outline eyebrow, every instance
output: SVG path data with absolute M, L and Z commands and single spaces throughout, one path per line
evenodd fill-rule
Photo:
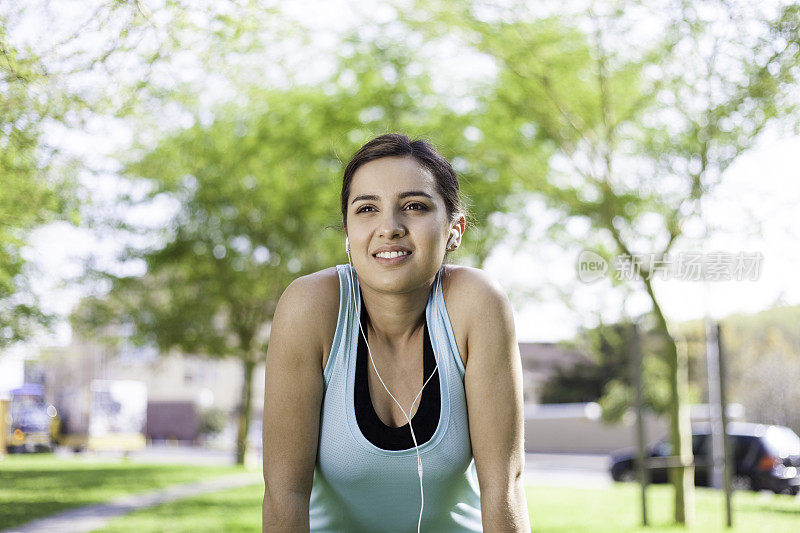
M 421 196 L 426 197 L 433 200 L 432 196 L 426 192 L 419 190 L 412 191 L 406 191 L 399 194 L 399 198 L 402 199 L 411 196 Z M 357 201 L 362 200 L 367 200 L 376 201 L 380 199 L 380 197 L 376 195 L 359 195 L 352 200 L 351 205 Z

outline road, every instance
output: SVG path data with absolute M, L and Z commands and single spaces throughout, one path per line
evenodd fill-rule
M 610 486 L 613 482 L 608 470 L 608 454 L 530 454 L 526 454 L 525 476 L 527 483 L 536 484 L 565 486 L 602 487 Z

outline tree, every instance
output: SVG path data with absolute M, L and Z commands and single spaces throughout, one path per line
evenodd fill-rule
M 246 113 L 230 111 L 207 127 L 197 125 L 161 141 L 156 148 L 126 168 L 129 178 L 150 183 L 153 188 L 144 200 L 169 196 L 179 205 L 167 227 L 160 230 L 162 241 L 146 249 L 130 248 L 121 259 L 125 262 L 140 260 L 146 264 L 146 275 L 124 277 L 101 271 L 94 274 L 114 282 L 108 298 L 100 299 L 86 313 L 87 322 L 99 327 L 110 319 L 130 321 L 135 327 L 137 341 L 155 344 L 164 352 L 174 349 L 215 357 L 235 357 L 242 361 L 243 384 L 238 421 L 236 462 L 243 463 L 249 424 L 253 370 L 266 353 L 269 325 L 281 292 L 294 277 L 330 265 L 334 250 L 341 249 L 336 234 L 321 230 L 335 220 L 337 202 L 329 172 L 338 166 L 334 149 L 318 139 L 326 120 L 324 93 L 300 90 L 262 94 L 259 104 Z
M 54 172 L 51 150 L 41 142 L 43 122 L 63 115 L 66 103 L 46 73 L 40 60 L 31 50 L 17 48 L 10 42 L 5 21 L 0 17 L 0 350 L 14 343 L 24 341 L 33 336 L 38 328 L 51 325 L 55 316 L 42 310 L 35 295 L 30 289 L 30 271 L 22 252 L 31 230 L 54 220 L 77 221 L 77 199 L 73 177 L 68 168 L 62 166 L 59 173 Z
M 600 323 L 597 327 L 581 331 L 574 341 L 566 344 L 588 356 L 588 361 L 580 361 L 569 367 L 559 367 L 551 378 L 543 385 L 540 397 L 542 403 L 596 402 L 602 397 L 604 388 L 615 378 L 623 378 L 629 374 L 625 347 L 628 341 L 626 335 L 629 331 L 628 324 L 614 324 L 608 325 Z
M 629 347 L 633 333 L 631 321 L 623 321 L 615 324 L 601 323 L 595 327 L 581 330 L 574 340 L 562 343 L 571 349 L 587 355 L 589 361 L 581 361 L 570 367 L 558 368 L 555 373 L 542 387 L 541 403 L 599 402 L 602 408 L 602 419 L 609 423 L 618 423 L 629 412 L 635 394 L 629 359 Z M 669 370 L 664 357 L 664 340 L 661 333 L 652 329 L 652 317 L 648 316 L 643 322 L 642 330 L 638 333 L 642 360 L 643 407 L 658 415 L 668 415 L 670 405 Z M 690 373 L 689 393 L 693 401 L 699 401 L 703 383 L 695 370 Z M 689 353 L 690 358 L 697 359 L 697 354 Z
M 613 324 L 601 323 L 593 328 L 583 329 L 574 340 L 565 344 L 589 357 L 589 361 L 582 361 L 571 367 L 559 368 L 555 375 L 544 384 L 541 397 L 542 403 L 601 402 L 604 421 L 618 422 L 630 405 L 633 392 L 628 350 L 632 331 L 630 321 Z M 644 383 L 644 402 L 654 413 L 664 414 L 667 410 L 669 393 L 664 386 L 665 367 L 659 358 L 649 357 L 645 360 Z M 642 335 L 642 352 L 646 354 L 657 352 L 659 347 L 659 338 L 644 331 Z
M 0 4 L 0 350 L 13 343 L 29 340 L 41 329 L 51 327 L 59 317 L 42 309 L 31 283 L 33 268 L 23 257 L 30 231 L 56 221 L 65 221 L 77 226 L 84 218 L 88 194 L 77 177 L 92 169 L 84 158 L 69 154 L 47 135 L 55 132 L 82 130 L 88 120 L 106 113 L 123 116 L 141 93 L 139 82 L 124 84 L 114 70 L 121 61 L 148 69 L 159 59 L 163 52 L 160 41 L 151 39 L 155 29 L 140 3 L 99 0 L 84 14 L 70 6 L 70 17 L 64 17 L 60 5 L 49 0 Z M 143 41 L 156 43 L 155 47 L 141 45 Z
M 672 447 L 686 467 L 669 471 L 675 491 L 675 522 L 692 522 L 692 455 L 688 412 L 686 354 L 678 349 L 669 323 L 661 308 L 653 277 L 691 225 L 703 225 L 703 199 L 722 179 L 725 169 L 753 144 L 758 134 L 769 124 L 780 122 L 797 128 L 790 91 L 798 77 L 798 5 L 780 6 L 775 14 L 763 5 L 745 7 L 711 0 L 700 5 L 668 1 L 644 5 L 634 2 L 594 3 L 570 13 L 539 17 L 516 2 L 503 9 L 495 4 L 463 0 L 418 3 L 410 19 L 420 27 L 455 34 L 495 60 L 499 72 L 492 90 L 485 95 L 485 112 L 495 126 L 482 132 L 485 138 L 502 138 L 493 145 L 505 155 L 503 171 L 527 177 L 526 167 L 517 160 L 531 137 L 551 147 L 552 154 L 546 180 L 532 176 L 524 182 L 567 219 L 581 219 L 593 228 L 587 240 L 613 265 L 613 256 L 645 254 L 653 260 L 638 265 L 641 275 L 634 280 L 650 299 L 656 328 L 665 340 L 663 356 L 668 369 Z

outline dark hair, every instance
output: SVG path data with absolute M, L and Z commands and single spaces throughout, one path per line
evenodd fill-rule
M 347 220 L 347 201 L 349 197 L 352 178 L 359 167 L 371 161 L 385 157 L 412 157 L 422 166 L 431 172 L 435 179 L 436 189 L 444 200 L 449 219 L 453 221 L 459 214 L 465 214 L 465 209 L 462 203 L 458 178 L 450 163 L 427 141 L 423 139 L 411 140 L 408 136 L 397 133 L 390 133 L 377 136 L 365 144 L 355 153 L 346 166 L 343 177 L 341 196 L 341 207 L 343 224 L 346 228 Z

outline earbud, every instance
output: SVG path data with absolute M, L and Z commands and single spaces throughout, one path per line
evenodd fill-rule
M 349 253 L 350 249 L 349 244 L 349 237 L 346 237 L 345 244 L 345 249 L 346 253 Z
M 446 248 L 449 250 L 454 246 L 456 241 L 459 236 L 459 232 L 455 229 L 451 229 L 451 233 L 450 231 L 451 236 L 448 241 Z

